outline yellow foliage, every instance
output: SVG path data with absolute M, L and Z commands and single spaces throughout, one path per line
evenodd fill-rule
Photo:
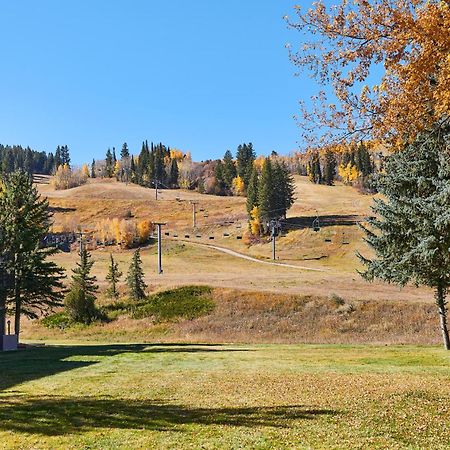
M 349 162 L 346 166 L 342 164 L 339 165 L 338 169 L 338 173 L 339 175 L 342 179 L 345 184 L 350 184 L 358 178 L 359 174 L 358 170 L 357 170 L 356 166 Z
M 258 156 L 254 161 L 254 167 L 259 171 L 261 171 L 264 164 L 265 158 L 264 156 Z
M 233 179 L 232 184 L 233 193 L 236 195 L 241 196 L 243 196 L 245 193 L 245 185 L 243 179 L 239 176 L 237 176 L 237 177 Z
M 116 160 L 114 167 L 114 171 L 113 174 L 114 176 L 118 176 L 120 172 L 121 168 L 121 166 L 119 160 Z
M 137 232 L 140 243 L 144 243 L 147 242 L 150 236 L 152 229 L 152 225 L 150 221 L 146 220 L 142 220 L 137 223 Z
M 90 174 L 88 166 L 86 163 L 84 163 L 81 170 L 82 176 L 86 178 L 89 178 Z
M 258 206 L 254 206 L 250 212 L 250 230 L 253 236 L 259 236 L 261 231 L 261 221 L 259 208 Z
M 170 152 L 170 158 L 175 160 L 180 161 L 183 159 L 184 155 L 182 151 L 177 149 L 171 149 Z

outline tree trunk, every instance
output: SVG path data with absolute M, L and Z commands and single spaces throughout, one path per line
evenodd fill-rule
M 21 306 L 20 284 L 20 280 L 18 276 L 17 272 L 15 273 L 14 290 L 15 308 L 14 327 L 14 331 L 17 336 L 18 341 L 19 339 L 20 330 L 21 308 L 22 304 Z
M 448 327 L 447 323 L 446 294 L 446 290 L 442 286 L 438 286 L 435 292 L 435 297 L 438 308 L 440 320 L 440 326 L 443 338 L 444 343 L 444 347 L 446 350 L 450 350 L 450 341 Z

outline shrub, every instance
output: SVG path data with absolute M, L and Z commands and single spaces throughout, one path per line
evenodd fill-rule
M 50 328 L 58 328 L 62 330 L 69 327 L 73 322 L 69 316 L 66 312 L 59 312 L 47 316 L 40 321 L 45 327 Z
M 141 302 L 133 311 L 133 318 L 138 318 L 153 317 L 158 321 L 168 321 L 182 318 L 190 320 L 208 314 L 213 310 L 215 305 L 213 301 L 210 297 L 211 292 L 211 288 L 206 286 L 187 286 L 161 292 L 151 296 L 145 302 Z
M 67 294 L 65 300 L 65 306 L 67 315 L 72 321 L 87 324 L 89 324 L 93 321 L 99 318 L 100 314 L 96 308 L 94 302 L 95 298 L 91 295 L 86 295 L 84 291 L 78 285 L 74 285 Z

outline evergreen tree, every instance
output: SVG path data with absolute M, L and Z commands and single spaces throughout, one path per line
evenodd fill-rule
M 137 301 L 141 300 L 145 298 L 145 290 L 147 287 L 144 281 L 144 275 L 142 267 L 142 262 L 140 256 L 140 250 L 138 249 L 134 252 L 128 272 L 127 277 L 127 283 L 130 293 L 130 298 Z
M 2 229 L 0 240 L 0 254 L 7 256 L 5 268 L 11 283 L 6 293 L 10 309 L 14 311 L 15 318 L 14 322 L 16 335 L 20 333 L 20 320 L 22 315 L 32 318 L 36 318 L 39 312 L 47 311 L 61 304 L 62 296 L 61 292 L 62 286 L 63 270 L 54 263 L 46 260 L 58 251 L 54 248 L 41 248 L 41 242 L 49 230 L 51 223 L 51 216 L 47 199 L 42 199 L 33 184 L 30 176 L 23 172 L 15 172 L 5 176 L 0 184 L 0 222 Z
M 450 217 L 449 213 L 450 199 L 450 124 L 448 120 L 437 125 L 431 130 L 419 134 L 414 142 L 388 158 L 385 173 L 378 176 L 378 189 L 384 197 L 375 200 L 373 210 L 377 217 L 368 219 L 369 227 L 364 229 L 366 234 L 366 242 L 374 249 L 376 257 L 372 260 L 359 255 L 367 269 L 361 275 L 370 282 L 376 278 L 401 285 L 411 282 L 433 288 L 440 320 L 440 325 L 445 348 L 450 351 L 450 342 L 447 321 L 447 294 L 450 284 Z
M 364 177 L 366 177 L 373 173 L 373 166 L 370 155 L 369 151 L 364 143 L 360 143 L 356 149 L 355 154 L 354 161 L 359 173 Z
M 174 188 L 178 187 L 178 183 L 179 173 L 178 164 L 175 158 L 171 160 L 170 171 L 170 184 L 172 188 Z
M 128 158 L 130 155 L 127 143 L 126 142 L 122 145 L 121 154 L 121 159 Z
M 55 169 L 57 169 L 61 164 L 62 166 L 61 157 L 61 150 L 59 144 L 56 149 L 55 156 Z
M 113 156 L 111 151 L 109 147 L 106 153 L 105 163 L 106 175 L 106 176 L 110 178 L 113 176 L 114 171 L 114 167 Z
M 71 318 L 77 322 L 89 324 L 99 316 L 95 306 L 96 294 L 98 287 L 95 276 L 90 275 L 94 261 L 91 260 L 91 255 L 83 245 L 80 251 L 80 260 L 77 264 L 76 268 L 72 270 L 73 274 L 70 289 L 66 296 L 65 303 L 66 310 Z
M 61 164 L 63 165 L 67 164 L 70 168 L 70 161 L 71 161 L 70 157 L 70 153 L 69 149 L 67 145 L 63 145 L 65 146 L 61 146 L 60 150 Z
M 233 180 L 236 177 L 237 173 L 235 165 L 233 161 L 233 157 L 231 151 L 227 150 L 224 155 L 223 162 L 223 179 L 225 186 L 229 189 L 231 189 Z
M 322 182 L 322 177 L 320 159 L 319 153 L 318 151 L 315 151 L 311 152 L 310 157 L 308 163 L 308 171 L 309 177 L 312 182 L 317 184 L 321 184 Z
M 273 183 L 274 179 L 272 164 L 270 158 L 265 158 L 258 187 L 258 205 L 260 209 L 260 216 L 262 220 L 264 229 L 267 229 L 267 222 L 272 218 L 276 208 L 276 197 Z
M 115 147 L 113 147 L 112 156 L 113 167 L 114 165 L 115 167 L 115 164 L 117 160 L 116 154 Z
M 293 204 L 295 200 L 295 187 L 293 178 L 285 164 L 277 161 L 273 168 L 273 187 L 275 196 L 274 210 L 270 217 L 279 218 L 285 218 L 288 210 Z
M 239 145 L 236 156 L 237 170 L 237 174 L 244 180 L 245 186 L 249 186 L 248 185 L 253 168 L 253 164 L 256 156 L 253 147 L 252 143 L 246 144 L 244 143 L 243 145 Z
M 96 176 L 96 164 L 95 159 L 93 159 L 91 165 L 91 178 L 95 178 Z
M 252 172 L 247 189 L 247 200 L 246 204 L 248 213 L 252 211 L 253 207 L 258 205 L 258 171 L 254 166 Z
M 216 166 L 215 169 L 215 174 L 216 184 L 219 191 L 219 194 L 223 196 L 225 188 L 224 173 L 224 168 L 223 164 L 221 160 L 217 160 Z
M 109 282 L 109 286 L 107 290 L 107 293 L 110 298 L 118 299 L 119 293 L 117 290 L 117 285 L 123 273 L 119 270 L 118 263 L 114 259 L 113 255 L 110 253 L 110 263 L 108 273 L 105 279 Z
M 331 149 L 327 149 L 325 153 L 325 160 L 323 174 L 323 180 L 325 184 L 331 186 L 334 184 L 334 180 L 336 175 L 336 169 L 337 165 L 336 158 L 334 153 Z
M 133 154 L 131 157 L 130 168 L 130 175 L 132 183 L 137 181 L 136 166 Z

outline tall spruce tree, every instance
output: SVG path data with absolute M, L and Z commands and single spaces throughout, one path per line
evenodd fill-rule
M 252 143 L 247 144 L 245 143 L 238 146 L 236 157 L 237 173 L 244 181 L 245 186 L 248 185 L 253 167 L 253 164 L 256 156 L 253 147 Z
M 295 191 L 294 180 L 287 167 L 284 163 L 276 161 L 273 170 L 273 187 L 275 195 L 274 211 L 271 215 L 276 218 L 286 218 L 287 211 L 293 204 L 295 200 Z
M 91 178 L 95 178 L 96 176 L 96 164 L 95 159 L 93 159 L 91 165 Z
M 276 208 L 276 196 L 274 188 L 274 177 L 271 159 L 267 157 L 264 161 L 258 187 L 258 205 L 260 209 L 260 216 L 263 222 L 263 226 L 266 231 L 267 228 L 267 222 L 274 217 L 274 213 Z
M 119 269 L 118 263 L 114 259 L 113 255 L 110 253 L 110 263 L 108 271 L 106 278 L 109 284 L 107 291 L 107 295 L 111 298 L 118 299 L 119 295 L 117 288 L 117 284 L 120 280 L 122 273 Z
M 177 188 L 178 186 L 179 173 L 178 164 L 176 160 L 177 159 L 172 159 L 170 165 L 170 172 L 169 176 L 170 180 L 170 184 L 172 188 Z
M 130 298 L 136 301 L 142 300 L 146 297 L 145 290 L 147 286 L 144 281 L 144 275 L 142 267 L 142 261 L 140 255 L 140 251 L 138 248 L 134 253 L 130 264 L 126 280 L 128 285 Z
M 55 169 L 56 169 L 62 164 L 61 159 L 61 149 L 59 145 L 58 145 L 56 149 L 55 156 Z
M 113 176 L 114 170 L 114 165 L 113 156 L 111 151 L 110 148 L 108 148 L 106 153 L 105 164 L 106 176 L 110 178 Z
M 130 155 L 127 143 L 125 142 L 122 146 L 121 152 L 120 157 L 121 155 L 121 159 L 126 158 L 128 158 Z
M 73 272 L 71 285 L 65 299 L 65 308 L 70 317 L 76 322 L 89 324 L 98 317 L 98 312 L 95 306 L 96 294 L 98 290 L 97 280 L 95 276 L 91 275 L 91 270 L 94 263 L 90 254 L 83 245 L 80 251 L 80 260 L 72 271 Z
M 246 203 L 247 211 L 250 214 L 254 206 L 258 206 L 258 185 L 259 181 L 258 178 L 259 176 L 256 167 L 253 167 L 252 173 L 247 188 L 247 199 Z
M 404 285 L 410 282 L 431 287 L 435 292 L 435 299 L 440 320 L 440 327 L 445 348 L 450 350 L 450 343 L 447 320 L 447 295 L 450 284 L 450 126 L 449 120 L 439 123 L 431 130 L 420 133 L 414 142 L 388 158 L 385 173 L 378 176 L 378 188 L 384 198 L 375 199 L 373 209 L 376 216 L 368 220 L 369 226 L 363 228 L 366 234 L 366 241 L 375 251 L 375 258 L 371 259 L 358 255 L 367 268 L 361 275 L 369 281 L 378 278 L 388 282 Z
M 0 239 L 0 253 L 7 256 L 4 268 L 11 282 L 6 294 L 7 302 L 14 313 L 15 334 L 20 334 L 20 322 L 22 314 L 32 319 L 38 317 L 39 313 L 44 312 L 61 305 L 62 295 L 62 281 L 64 271 L 48 259 L 58 251 L 54 248 L 40 247 L 44 237 L 48 232 L 51 224 L 51 216 L 47 199 L 42 199 L 33 184 L 30 176 L 23 172 L 15 172 L 5 176 L 0 184 L 0 222 L 2 226 L 2 233 Z
M 223 180 L 227 188 L 230 189 L 232 188 L 232 183 L 237 174 L 235 165 L 233 161 L 233 157 L 231 151 L 227 150 L 224 155 L 223 162 Z
M 337 164 L 335 154 L 330 148 L 325 151 L 325 158 L 323 172 L 323 182 L 327 185 L 331 186 L 334 184 L 334 180 L 336 175 L 336 168 Z

